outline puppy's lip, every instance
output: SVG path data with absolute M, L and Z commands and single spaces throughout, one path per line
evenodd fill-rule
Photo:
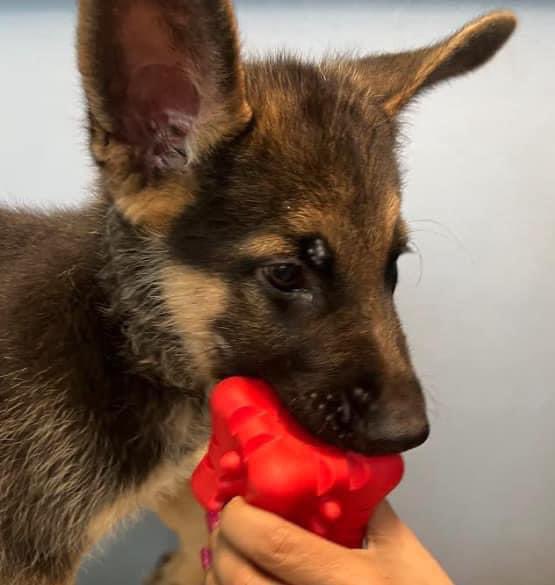
M 349 450 L 367 455 L 379 455 L 387 453 L 397 453 L 404 450 L 402 445 L 395 446 L 394 441 L 371 440 L 364 430 L 366 417 L 348 392 L 334 394 L 321 392 L 308 393 L 309 401 L 296 401 L 300 391 L 289 385 L 285 386 L 271 383 L 267 380 L 278 399 L 288 413 L 304 431 L 316 440 L 324 444 L 343 450 Z M 236 369 L 234 372 L 219 372 L 215 379 L 214 385 L 208 389 L 208 397 L 216 384 L 230 377 L 261 378 L 242 371 L 238 374 Z M 414 446 L 411 439 L 408 448 L 413 448 L 421 439 L 414 439 Z M 324 408 L 316 408 L 317 405 Z

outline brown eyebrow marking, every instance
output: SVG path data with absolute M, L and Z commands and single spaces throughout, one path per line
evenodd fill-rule
M 401 252 L 405 251 L 409 248 L 410 240 L 410 231 L 407 223 L 403 219 L 399 219 L 395 229 L 393 243 L 393 247 L 398 249 Z
M 293 242 L 283 237 L 276 234 L 260 234 L 252 236 L 238 245 L 238 253 L 257 258 L 262 258 L 280 255 L 294 255 L 298 252 Z
M 409 231 L 406 223 L 401 217 L 401 199 L 399 194 L 396 189 L 392 189 L 389 193 L 387 204 L 383 216 L 383 221 L 385 225 L 384 249 L 389 251 L 390 254 L 403 251 L 408 246 L 409 240 Z

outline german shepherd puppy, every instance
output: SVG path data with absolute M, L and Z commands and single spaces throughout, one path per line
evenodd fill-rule
M 420 445 L 429 434 L 425 403 L 394 306 L 393 295 L 397 281 L 397 260 L 407 247 L 407 228 L 400 215 L 400 179 L 396 158 L 398 115 L 415 95 L 437 83 L 482 65 L 505 43 L 516 25 L 512 13 L 496 12 L 480 18 L 438 44 L 410 52 L 304 63 L 290 56 L 245 64 L 241 58 L 230 0 L 80 0 L 78 42 L 79 64 L 86 97 L 91 154 L 98 168 L 98 188 L 85 208 L 49 213 L 0 208 L 0 583 L 12 585 L 69 585 L 74 579 L 82 556 L 121 519 L 145 505 L 160 511 L 170 526 L 185 534 L 187 503 L 181 490 L 208 436 L 207 395 L 215 381 L 233 374 L 261 377 L 271 383 L 289 410 L 308 430 L 329 443 L 368 454 L 399 452 Z M 201 576 L 183 575 L 187 562 L 177 554 L 157 573 L 156 582 L 193 584 Z

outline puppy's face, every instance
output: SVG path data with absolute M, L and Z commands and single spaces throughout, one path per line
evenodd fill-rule
M 483 17 L 436 47 L 411 53 L 307 66 L 288 59 L 243 66 L 238 54 L 230 5 L 222 1 L 198 2 L 139 0 L 87 0 L 81 4 L 80 58 L 91 115 L 92 152 L 103 170 L 104 188 L 122 215 L 166 251 L 159 272 L 159 285 L 174 328 L 180 334 L 199 375 L 208 381 L 236 374 L 267 379 L 302 425 L 328 442 L 370 454 L 402 451 L 422 443 L 429 432 L 423 395 L 412 365 L 394 305 L 398 257 L 408 248 L 407 231 L 400 214 L 400 182 L 395 158 L 396 114 L 421 88 L 484 63 L 506 39 L 514 28 L 513 16 L 503 13 Z
M 221 291 L 221 307 L 206 324 L 216 339 L 218 351 L 211 354 L 210 365 L 217 378 L 238 373 L 264 378 L 274 385 L 293 413 L 311 430 L 327 440 L 362 451 L 396 451 L 419 444 L 428 432 L 422 393 L 412 368 L 393 302 L 397 276 L 397 260 L 407 247 L 406 231 L 400 215 L 399 181 L 394 159 L 395 125 L 366 96 L 364 90 L 349 82 L 331 66 L 325 71 L 291 62 L 277 62 L 268 68 L 247 68 L 247 96 L 255 117 L 245 133 L 216 150 L 198 174 L 198 190 L 194 201 L 174 220 L 169 237 L 174 262 L 186 271 L 193 269 L 208 276 Z M 201 298 L 188 301 L 200 306 Z

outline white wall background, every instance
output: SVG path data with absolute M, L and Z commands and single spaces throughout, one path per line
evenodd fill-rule
M 399 511 L 443 562 L 459 585 L 553 585 L 555 581 L 555 354 L 554 350 L 555 250 L 555 140 L 555 2 L 509 2 L 521 16 L 521 26 L 511 44 L 489 66 L 422 99 L 407 118 L 404 160 L 407 171 L 405 210 L 422 256 L 404 259 L 399 304 L 419 371 L 428 389 L 434 431 L 428 444 L 407 457 L 407 477 L 394 499 Z M 85 198 L 92 174 L 81 126 L 81 101 L 74 64 L 73 35 L 74 10 L 71 2 L 0 0 L 0 200 L 42 205 L 76 203 Z M 492 5 L 467 2 L 291 2 L 239 1 L 239 15 L 247 51 L 287 47 L 316 55 L 327 49 L 395 50 L 433 41 Z M 172 538 L 151 519 L 106 548 L 106 555 L 88 566 L 79 585 L 107 583 L 135 584 Z

